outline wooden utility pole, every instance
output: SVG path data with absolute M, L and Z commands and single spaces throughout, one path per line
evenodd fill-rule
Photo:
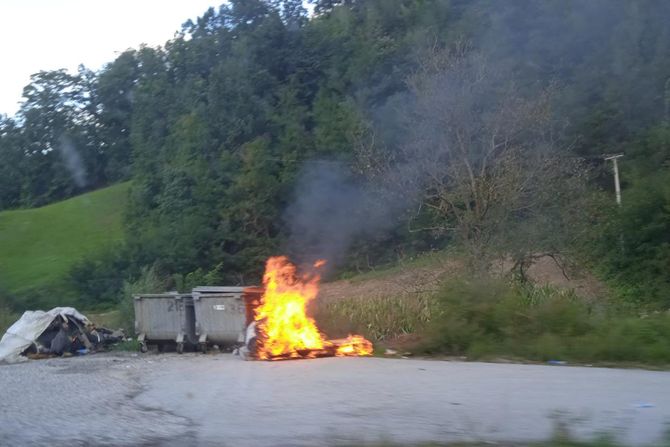
M 612 160 L 613 164 L 614 177 L 615 185 L 616 200 L 618 205 L 621 205 L 621 197 L 620 180 L 619 175 L 618 164 L 617 159 L 624 156 L 622 152 L 621 154 L 608 155 L 604 156 L 604 160 Z

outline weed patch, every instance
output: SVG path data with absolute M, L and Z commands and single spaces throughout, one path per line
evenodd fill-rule
M 638 362 L 650 364 L 670 364 L 670 313 L 657 313 L 641 317 L 636 315 L 608 313 L 607 309 L 589 304 L 570 291 L 538 286 L 512 284 L 493 279 L 460 280 L 448 281 L 435 296 L 437 311 L 426 327 L 422 352 L 461 355 L 476 359 L 498 356 L 509 356 L 541 361 L 556 359 L 580 362 Z
M 320 303 L 315 315 L 320 326 L 329 336 L 338 337 L 353 333 L 360 333 L 377 342 L 392 342 L 395 338 L 413 334 L 419 339 L 414 352 L 431 355 L 465 356 L 470 359 L 491 359 L 503 357 L 540 361 L 561 360 L 580 363 L 607 362 L 627 362 L 652 365 L 670 365 L 670 312 L 658 312 L 640 316 L 630 310 L 613 309 L 583 299 L 570 290 L 516 283 L 494 278 L 457 278 L 443 282 L 437 293 L 408 293 L 383 297 L 352 297 Z
M 378 341 L 386 340 L 403 335 L 415 333 L 422 330 L 431 319 L 434 309 L 435 301 L 431 294 L 407 294 L 369 298 L 358 297 L 335 300 L 320 304 L 316 313 L 316 319 L 321 327 L 329 336 L 338 337 L 346 336 L 350 333 L 360 333 L 369 338 Z

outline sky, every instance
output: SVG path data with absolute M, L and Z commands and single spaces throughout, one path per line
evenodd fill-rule
M 30 82 L 30 75 L 41 70 L 52 70 L 64 68 L 75 72 L 80 63 L 94 70 L 98 70 L 128 48 L 137 48 L 143 43 L 152 46 L 161 45 L 174 36 L 184 22 L 202 16 L 209 6 L 218 7 L 224 0 L 0 0 L 0 114 L 14 115 L 18 110 L 23 88 Z

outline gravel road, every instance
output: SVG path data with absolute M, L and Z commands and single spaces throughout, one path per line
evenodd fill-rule
M 556 426 L 565 422 L 576 436 L 588 438 L 607 431 L 628 445 L 658 445 L 670 419 L 670 372 L 555 366 L 475 363 L 369 358 L 331 358 L 307 361 L 245 362 L 231 355 L 163 354 L 138 355 L 129 353 L 46 360 L 0 367 L 0 445 L 104 445 L 233 446 L 354 445 L 392 442 L 402 445 L 433 441 L 444 443 L 459 441 L 516 443 L 549 438 Z

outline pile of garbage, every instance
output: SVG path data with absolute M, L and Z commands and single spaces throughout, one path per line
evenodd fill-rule
M 0 341 L 0 363 L 15 363 L 33 359 L 55 356 L 71 355 L 81 355 L 98 351 L 108 345 L 120 342 L 126 338 L 122 330 L 114 331 L 103 328 L 97 328 L 90 322 L 88 318 L 71 307 L 58 307 L 46 312 L 42 311 L 27 311 L 9 328 Z

